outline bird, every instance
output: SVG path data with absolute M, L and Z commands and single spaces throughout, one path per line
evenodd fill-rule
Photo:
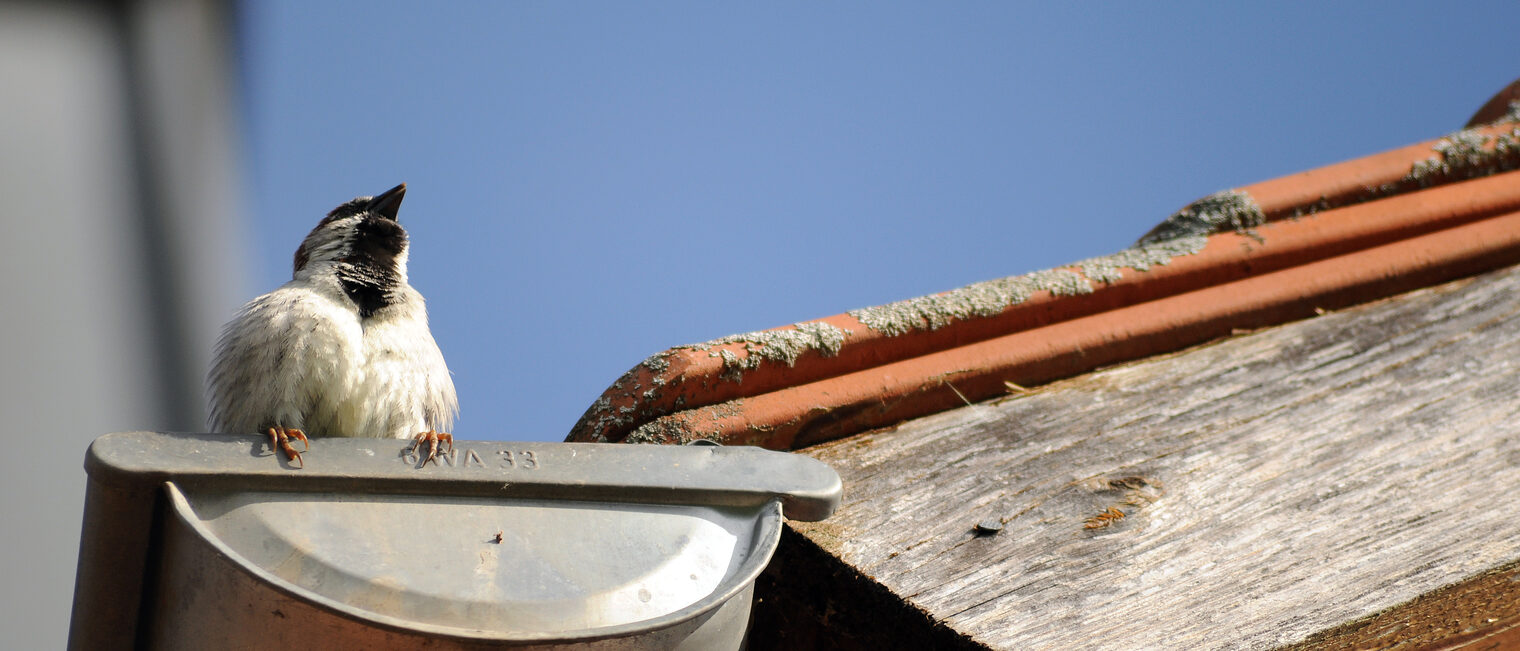
M 441 443 L 453 450 L 451 426 L 458 413 L 457 394 L 444 358 L 430 330 L 423 296 L 407 282 L 409 239 L 397 216 L 407 185 L 403 183 L 378 195 L 357 197 L 334 208 L 308 234 L 294 254 L 292 280 L 244 305 L 221 331 L 208 375 L 209 425 L 214 433 L 268 435 L 273 456 L 283 452 L 291 466 L 304 468 L 304 460 L 291 442 L 299 440 L 309 452 L 312 437 L 359 437 L 412 439 L 411 451 L 420 455 L 419 446 L 428 445 L 422 465 L 435 460 Z

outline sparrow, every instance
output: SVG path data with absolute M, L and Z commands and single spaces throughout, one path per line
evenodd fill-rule
M 309 451 L 308 436 L 412 438 L 412 452 L 429 445 L 422 465 L 434 460 L 441 441 L 452 451 L 452 436 L 447 433 L 458 411 L 457 395 L 445 361 L 430 331 L 423 296 L 407 283 L 408 235 L 396 217 L 407 187 L 404 183 L 376 196 L 355 198 L 330 211 L 308 234 L 295 253 L 291 281 L 245 304 L 222 330 L 208 376 L 211 430 L 215 432 L 268 434 L 272 452 L 277 449 L 299 468 L 305 465 L 291 441 L 300 440 Z

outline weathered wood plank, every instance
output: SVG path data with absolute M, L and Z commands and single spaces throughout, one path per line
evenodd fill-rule
M 1301 642 L 1320 631 L 1317 643 L 1347 642 L 1353 633 L 1390 643 L 1418 628 L 1385 621 L 1374 631 L 1362 619 L 1520 560 L 1520 522 L 1509 499 L 1520 489 L 1520 274 L 1510 269 L 1104 371 L 812 448 L 806 452 L 835 466 L 845 479 L 845 504 L 828 522 L 789 524 L 812 543 L 954 631 L 993 648 L 1266 648 Z M 1467 618 L 1451 617 L 1423 634 L 1431 641 L 1520 613 L 1520 595 L 1493 588 Z M 972 526 L 989 519 L 1005 523 L 996 535 L 976 535 Z M 836 595 L 828 609 L 849 608 L 848 595 Z

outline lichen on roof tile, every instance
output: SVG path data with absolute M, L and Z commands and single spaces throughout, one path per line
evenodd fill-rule
M 639 396 L 648 401 L 656 400 L 667 381 L 663 375 L 669 368 L 668 351 L 663 351 L 649 357 L 622 375 L 600 396 L 589 406 L 572 430 L 593 432 L 598 439 L 605 440 L 605 432 L 617 429 L 632 422 L 637 409 L 627 404 L 615 405 L 614 395 Z M 647 375 L 648 387 L 641 382 L 641 377 Z
M 1254 229 L 1266 222 L 1265 215 L 1256 201 L 1247 193 L 1235 190 L 1225 190 L 1204 197 L 1186 206 L 1164 220 L 1139 240 L 1136 245 L 1153 244 L 1180 237 L 1204 235 L 1230 230 L 1243 234 L 1254 235 Z
M 1023 276 L 1041 290 L 1045 290 L 1056 296 L 1072 296 L 1093 293 L 1092 284 L 1080 274 L 1070 269 L 1062 268 L 1056 268 L 1031 272 Z
M 657 418 L 639 426 L 627 435 L 622 442 L 633 444 L 685 444 L 690 431 L 677 422 L 661 418 Z
M 843 329 L 821 321 L 811 321 L 794 324 L 791 328 L 786 328 L 742 333 L 698 344 L 694 344 L 680 347 L 693 350 L 706 351 L 712 356 L 720 358 L 724 366 L 724 377 L 736 381 L 742 381 L 742 371 L 756 368 L 766 361 L 784 362 L 788 367 L 793 367 L 800 356 L 811 351 L 825 357 L 836 356 L 844 344 L 846 333 Z M 741 356 L 728 349 L 713 349 L 730 344 L 742 344 L 747 355 Z
M 1111 255 L 1084 260 L 1074 264 L 1088 278 L 1096 282 L 1109 283 L 1121 280 L 1120 270 L 1126 268 L 1141 272 L 1148 271 L 1153 267 L 1166 265 L 1173 259 L 1180 256 L 1194 254 L 1202 250 L 1208 241 L 1207 236 L 1202 234 L 1172 238 L 1154 243 L 1135 246 Z
M 1432 148 L 1435 156 L 1415 162 L 1407 176 L 1399 182 L 1379 188 L 1385 192 L 1394 191 L 1406 184 L 1413 184 L 1422 188 L 1444 182 L 1477 178 L 1520 167 L 1520 124 L 1506 131 L 1492 134 L 1483 133 L 1479 128 L 1465 129 L 1438 140 Z
M 1051 269 L 977 283 L 942 293 L 851 311 L 847 313 L 873 330 L 889 336 L 895 336 L 918 330 L 936 330 L 958 320 L 996 315 L 1008 307 L 1022 303 L 1038 291 L 1048 291 L 1056 295 L 1073 295 L 1091 293 L 1093 288 L 1090 282 L 1080 274 L 1070 269 Z
M 642 424 L 627 435 L 623 442 L 640 444 L 687 444 L 700 440 L 722 442 L 717 434 L 712 432 L 698 433 L 693 430 L 690 419 L 694 418 L 699 419 L 705 417 L 707 421 L 714 422 L 743 416 L 744 399 L 736 399 L 729 401 L 703 407 L 694 411 L 661 416 Z
M 664 351 L 652 355 L 644 360 L 641 365 L 649 370 L 657 379 L 667 371 L 669 367 L 669 362 L 666 358 L 668 351 Z
M 1133 247 L 1108 256 L 1093 258 L 1076 263 L 1067 268 L 1050 269 L 977 283 L 946 292 L 852 311 L 848 314 L 873 330 L 889 336 L 895 336 L 918 330 L 936 330 L 958 320 L 993 316 L 1012 306 L 1025 302 L 1037 292 L 1047 291 L 1056 296 L 1088 294 L 1095 290 L 1094 283 L 1111 283 L 1123 278 L 1119 270 L 1126 268 L 1144 272 L 1155 266 L 1166 264 L 1178 256 L 1196 254 L 1207 244 L 1207 236 L 1199 234 L 1179 237 Z
M 587 409 L 573 430 L 586 429 L 591 432 L 600 440 L 605 441 L 605 431 L 629 423 L 628 419 L 618 415 L 613 411 L 611 398 L 605 392 Z

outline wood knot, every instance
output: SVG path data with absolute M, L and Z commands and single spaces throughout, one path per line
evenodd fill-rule
M 1140 475 L 1129 475 L 1116 477 L 1097 478 L 1088 483 L 1088 487 L 1096 493 L 1106 496 L 1109 500 L 1108 505 L 1099 513 L 1086 519 L 1083 526 L 1084 530 L 1095 530 L 1110 527 L 1120 520 L 1136 513 L 1154 503 L 1162 497 L 1164 490 L 1158 480 Z

